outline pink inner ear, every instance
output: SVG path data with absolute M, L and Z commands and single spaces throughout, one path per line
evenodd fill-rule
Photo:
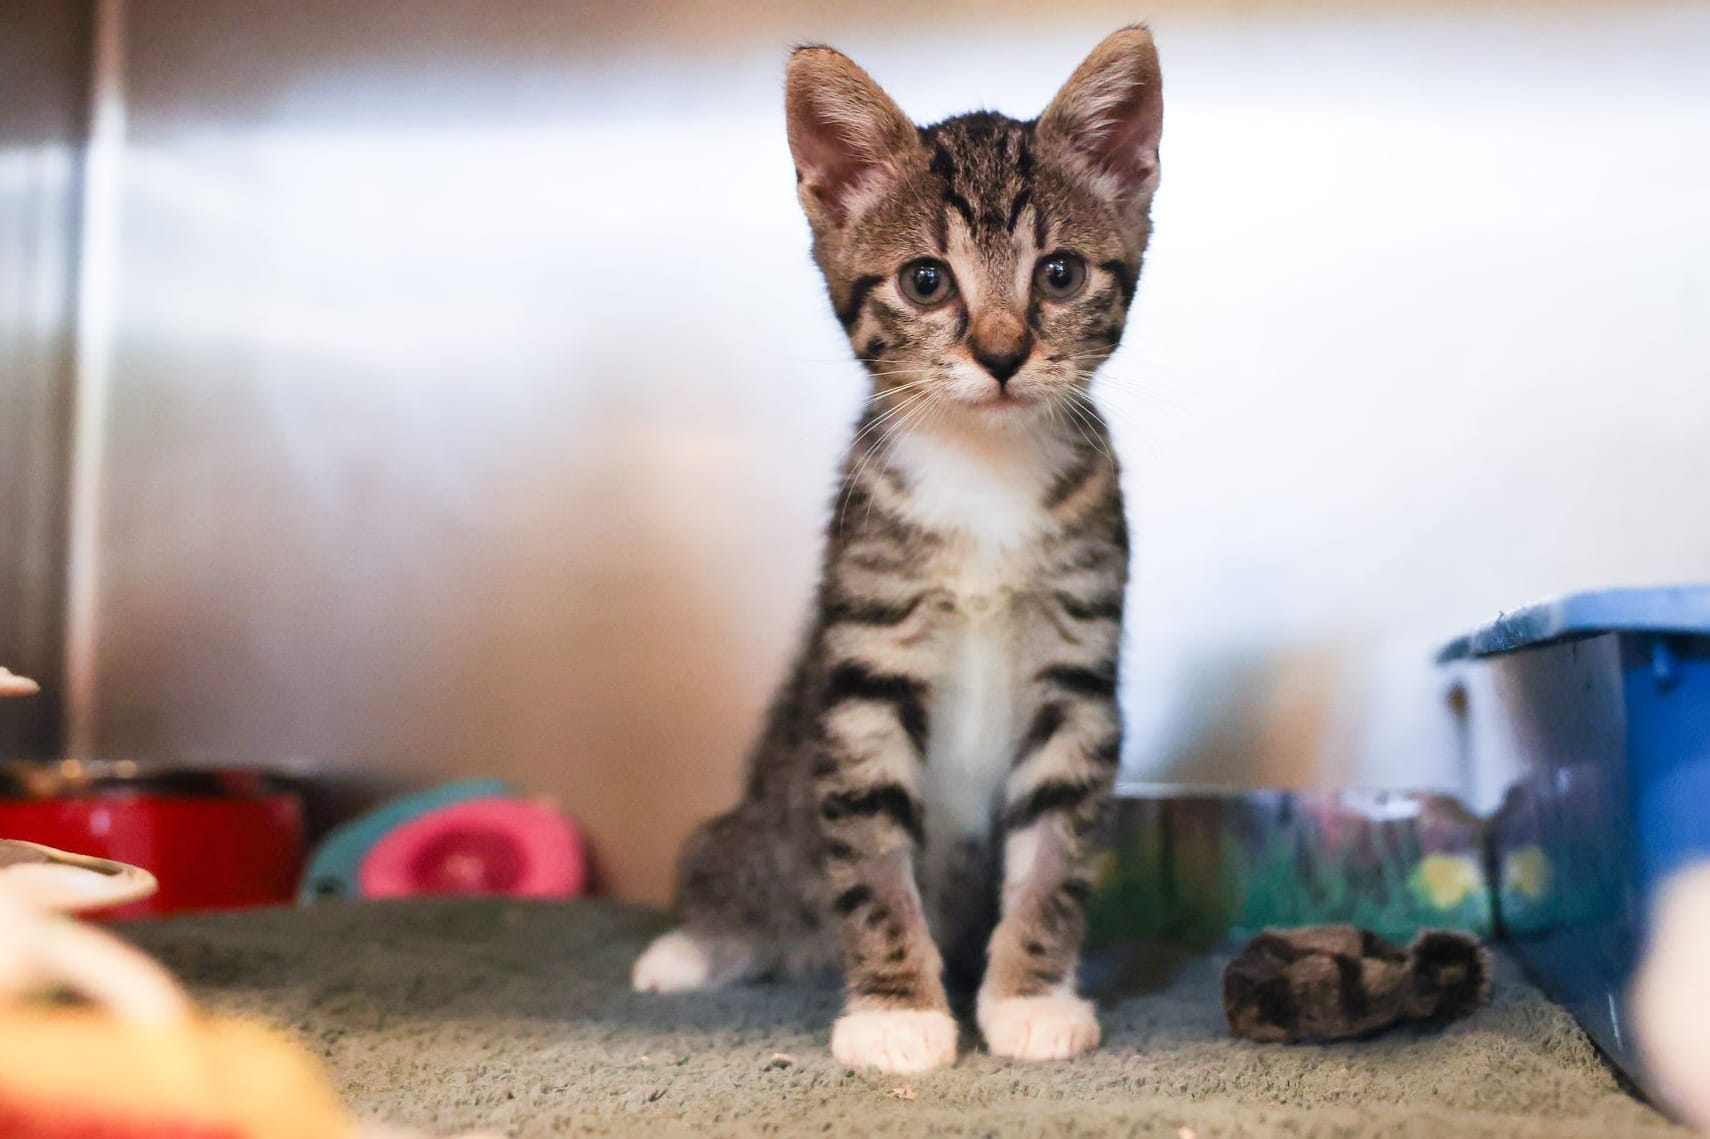
M 799 175 L 812 192 L 834 213 L 842 215 L 848 195 L 879 165 L 864 153 L 859 144 L 849 136 L 847 125 L 817 114 L 817 107 L 810 106 L 806 114 L 796 125 L 794 140 Z
M 1124 99 L 1109 112 L 1109 124 L 1091 144 L 1092 157 L 1104 167 L 1129 182 L 1140 184 L 1149 180 L 1157 171 L 1157 152 L 1161 133 L 1162 111 L 1161 93 L 1154 78 L 1135 84 Z

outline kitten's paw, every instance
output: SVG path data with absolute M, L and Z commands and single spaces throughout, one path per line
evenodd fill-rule
M 689 991 L 710 987 L 715 984 L 712 957 L 706 947 L 682 930 L 674 930 L 657 938 L 639 957 L 632 968 L 632 988 L 639 992 L 671 993 Z
M 932 1010 L 888 1009 L 847 1012 L 834 1023 L 830 1048 L 838 1061 L 853 1069 L 874 1068 L 891 1073 L 915 1073 L 955 1064 L 959 1031 L 956 1021 L 947 1012 Z
M 992 1055 L 1026 1061 L 1066 1060 L 1079 1056 L 1096 1047 L 1100 1041 L 1100 1029 L 1092 1003 L 1071 993 L 1065 992 L 1031 997 L 993 997 L 982 994 L 978 1000 L 977 1020 Z

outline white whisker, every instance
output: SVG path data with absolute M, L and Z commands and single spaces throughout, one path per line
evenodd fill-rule
M 879 446 L 882 447 L 913 422 L 917 425 L 922 422 L 924 415 L 930 412 L 942 402 L 942 393 L 937 391 L 928 392 L 924 404 L 919 405 L 906 416 L 892 425 L 881 439 Z M 864 517 L 863 526 L 870 522 L 872 503 L 870 496 L 867 514 Z
M 1114 469 L 1116 465 L 1115 457 L 1103 438 L 1105 428 L 1096 406 L 1090 403 L 1084 394 L 1074 389 L 1068 389 L 1068 399 L 1064 401 L 1064 406 L 1074 418 L 1091 431 L 1083 430 L 1083 436 L 1089 443 L 1103 453 Z
M 841 535 L 846 515 L 847 505 L 863 470 L 883 447 L 885 442 L 893 434 L 892 429 L 888 429 L 862 452 L 850 474 L 846 478 L 838 498 L 837 529 Z M 906 421 L 908 411 L 932 397 L 933 392 L 929 389 L 912 394 L 895 406 L 867 423 L 856 436 L 850 446 L 851 453 L 860 446 L 861 440 L 887 421 L 903 414 Z

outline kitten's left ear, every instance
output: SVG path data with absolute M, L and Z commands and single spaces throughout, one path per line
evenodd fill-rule
M 1038 121 L 1037 135 L 1041 142 L 1084 170 L 1123 208 L 1145 207 L 1157 185 L 1163 109 L 1160 66 L 1152 35 L 1143 24 L 1117 30 L 1098 45 L 1064 85 Z

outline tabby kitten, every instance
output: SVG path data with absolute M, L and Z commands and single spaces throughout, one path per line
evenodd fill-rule
M 1032 123 L 980 111 L 918 129 L 859 66 L 829 47 L 800 48 L 787 67 L 787 119 L 800 196 L 835 311 L 874 384 L 829 522 L 817 610 L 794 670 L 772 707 L 740 804 L 698 830 L 682 853 L 680 928 L 659 938 L 633 967 L 637 990 L 677 991 L 842 961 L 847 1007 L 832 1029 L 832 1052 L 848 1066 L 912 1072 L 955 1062 L 958 1035 L 943 974 L 980 978 L 975 1016 L 992 1053 L 1027 1060 L 1068 1059 L 1098 1044 L 1098 1020 L 1075 986 L 1083 914 L 1118 761 L 1117 654 L 1130 546 L 1107 428 L 1085 394 L 1092 372 L 1119 343 L 1149 235 L 1162 112 L 1158 59 L 1148 30 L 1131 26 L 1105 39 Z

